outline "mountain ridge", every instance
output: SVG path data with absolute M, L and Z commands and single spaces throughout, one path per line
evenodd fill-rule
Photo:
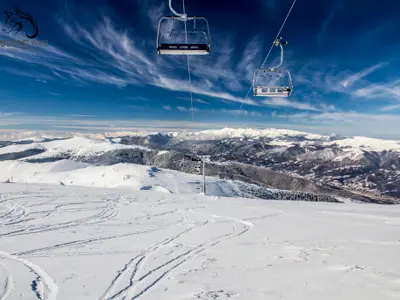
M 338 196 L 353 197 L 359 201 L 384 203 L 397 202 L 400 198 L 400 142 L 391 140 L 382 140 L 363 137 L 355 137 L 325 136 L 290 130 L 276 129 L 267 129 L 263 130 L 226 128 L 221 130 L 209 130 L 197 132 L 178 132 L 124 135 L 118 132 L 115 136 L 108 134 L 96 138 L 79 135 L 74 137 L 54 140 L 48 139 L 42 141 L 37 137 L 30 142 L 26 140 L 11 141 L 0 143 L 0 160 L 17 159 L 33 163 L 48 162 L 64 159 L 76 160 L 96 165 L 110 165 L 120 163 L 131 163 L 148 165 L 190 173 L 197 172 L 195 166 L 199 162 L 189 162 L 194 158 L 204 155 L 210 156 L 210 160 L 207 164 L 206 175 L 224 177 L 246 178 L 264 187 L 306 192 L 332 193 Z M 303 184 L 298 185 L 300 178 Z

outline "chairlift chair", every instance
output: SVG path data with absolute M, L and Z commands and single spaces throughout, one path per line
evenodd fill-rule
M 257 70 L 254 75 L 253 86 L 253 91 L 254 96 L 280 97 L 289 97 L 292 93 L 293 89 L 293 85 L 291 75 L 289 71 L 281 69 L 277 70 L 272 68 L 266 69 Z M 263 84 L 263 79 L 267 79 L 267 83 Z M 275 79 L 270 79 L 275 76 Z
M 170 16 L 161 18 L 158 25 L 157 44 L 157 48 L 158 54 L 167 55 L 208 55 L 210 52 L 210 36 L 209 27 L 208 23 L 206 19 L 202 17 L 187 17 L 182 20 L 182 17 Z M 195 35 L 198 39 L 191 42 L 190 43 L 189 36 L 187 40 L 175 41 L 171 41 L 172 31 L 169 37 L 169 41 L 164 41 L 166 37 L 162 30 L 163 24 L 167 21 L 179 22 L 183 22 L 192 21 L 193 20 L 194 24 L 193 31 L 176 31 L 174 32 L 183 33 L 186 38 L 186 34 L 190 36 L 191 41 Z M 195 28 L 197 20 L 201 20 L 205 22 L 206 26 L 206 31 L 199 31 Z M 200 37 L 201 41 L 198 41 Z
M 204 17 L 194 16 L 188 16 L 185 14 L 178 14 L 172 7 L 171 0 L 169 0 L 170 9 L 176 16 L 170 16 L 162 17 L 158 23 L 157 36 L 157 42 L 156 40 L 158 54 L 165 55 L 208 55 L 210 52 L 211 43 L 210 30 L 208 22 Z M 184 31 L 179 31 L 171 30 L 170 34 L 168 37 L 163 30 L 164 26 L 169 22 L 175 24 L 182 25 L 183 22 L 185 26 Z M 183 33 L 185 39 L 179 41 L 173 40 L 172 35 L 174 32 Z M 193 31 L 188 31 L 187 29 L 188 21 L 193 22 Z M 198 23 L 203 23 L 205 26 L 204 30 L 197 30 Z M 190 36 L 190 42 L 189 39 L 189 34 Z
M 281 47 L 281 52 L 280 63 L 275 67 L 264 69 L 259 69 L 255 71 L 253 79 L 253 96 L 274 97 L 288 97 L 292 94 L 293 88 L 293 84 L 291 75 L 289 70 L 283 69 L 280 68 L 283 62 L 283 49 L 282 45 L 286 45 L 287 42 L 281 42 L 281 38 L 274 40 L 274 45 Z

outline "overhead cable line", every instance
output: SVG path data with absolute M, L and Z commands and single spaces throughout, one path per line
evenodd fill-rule
M 192 121 L 194 125 L 195 120 L 194 119 L 194 113 L 193 98 L 191 84 L 191 75 L 190 62 L 190 58 L 188 54 L 187 57 L 187 62 L 188 74 L 189 90 L 191 103 L 191 107 Z M 186 39 L 186 43 L 188 44 L 188 38 L 187 25 L 185 21 L 184 23 Z M 183 11 L 184 15 L 186 15 L 185 6 L 185 0 L 182 0 L 183 6 Z
M 260 68 L 261 69 L 262 69 L 267 61 L 272 50 L 275 45 L 275 41 L 279 38 L 282 31 L 288 19 L 297 0 L 294 0 L 283 22 L 269 50 Z M 242 102 L 242 103 L 234 118 L 235 120 L 237 116 L 238 116 L 241 111 L 244 104 L 244 102 Z M 253 88 L 253 84 L 248 91 L 244 99 L 245 100 L 249 95 Z

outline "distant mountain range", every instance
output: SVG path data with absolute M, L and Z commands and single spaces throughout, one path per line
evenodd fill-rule
M 221 130 L 213 130 L 190 133 L 127 133 L 109 134 L 92 138 L 79 137 L 56 139 L 39 138 L 0 142 L 0 160 L 22 160 L 33 163 L 50 162 L 65 159 L 79 161 L 99 166 L 111 165 L 121 163 L 133 163 L 180 171 L 186 173 L 199 174 L 200 163 L 196 159 L 206 154 L 210 159 L 206 166 L 206 175 L 223 179 L 239 181 L 238 186 L 247 189 L 250 194 L 254 195 L 262 193 L 257 189 L 267 188 L 269 192 L 274 189 L 310 195 L 323 195 L 340 199 L 350 198 L 358 201 L 377 203 L 400 203 L 400 142 L 360 137 L 325 136 L 289 130 L 273 129 L 262 130 L 225 128 Z M 239 182 L 248 182 L 245 187 Z

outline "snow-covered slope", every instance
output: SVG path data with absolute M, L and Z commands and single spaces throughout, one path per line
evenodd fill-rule
M 0 155 L 15 152 L 21 152 L 34 149 L 43 150 L 44 152 L 35 156 L 31 156 L 30 158 L 41 158 L 59 156 L 64 154 L 68 154 L 73 157 L 98 155 L 104 153 L 117 150 L 128 149 L 135 149 L 148 150 L 145 147 L 137 146 L 122 145 L 117 143 L 113 143 L 107 140 L 101 139 L 92 139 L 84 137 L 71 137 L 73 138 L 68 138 L 37 143 L 37 142 L 26 144 L 19 144 L 11 145 L 0 148 Z
M 292 300 L 335 300 L 340 299 L 363 300 L 398 300 L 400 289 L 399 231 L 400 227 L 400 207 L 351 204 L 330 204 L 207 197 L 198 195 L 184 195 L 126 190 L 78 187 L 11 184 L 0 184 L 0 299 L 23 300 L 75 300 L 103 299 L 176 300 L 287 299 Z
M 132 190 L 153 190 L 166 193 L 187 194 L 199 194 L 202 190 L 202 177 L 198 175 L 187 174 L 180 172 L 140 165 L 130 164 L 118 164 L 110 166 L 93 166 L 89 164 L 68 160 L 63 160 L 55 162 L 35 164 L 19 161 L 8 161 L 0 162 L 0 182 L 39 183 L 63 185 L 86 186 L 116 188 L 126 188 Z M 207 190 L 209 195 L 221 196 L 225 196 L 229 197 L 237 195 L 237 188 L 231 181 L 221 180 L 211 177 L 207 177 Z
M 202 176 L 189 174 L 170 170 L 134 164 L 115 164 L 111 166 L 95 166 L 85 163 L 69 160 L 62 160 L 48 163 L 31 163 L 19 161 L 8 161 L 0 162 L 0 182 L 17 183 L 40 183 L 58 185 L 62 185 L 116 188 L 123 188 L 128 190 L 153 191 L 178 194 L 197 195 L 203 191 L 203 180 Z M 226 180 L 206 176 L 206 195 L 230 197 L 241 197 L 282 200 L 338 202 L 356 201 L 353 199 L 345 199 L 338 197 L 319 195 L 314 193 L 294 192 L 263 187 L 238 181 Z

